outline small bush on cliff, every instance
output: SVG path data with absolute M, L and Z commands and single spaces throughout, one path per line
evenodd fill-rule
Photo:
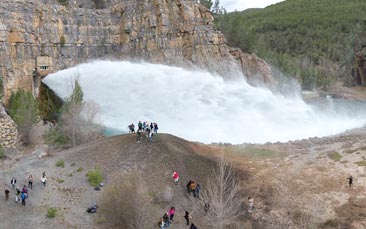
M 12 93 L 9 102 L 8 108 L 8 112 L 12 119 L 14 120 L 18 127 L 18 129 L 22 136 L 22 141 L 26 144 L 30 144 L 30 133 L 33 125 L 38 122 L 38 105 L 37 101 L 30 92 L 27 92 L 23 90 L 19 90 L 15 93 Z
M 5 156 L 4 150 L 2 146 L 0 144 L 0 159 L 4 158 Z
M 61 35 L 60 37 L 60 41 L 61 47 L 64 47 L 66 40 L 64 36 L 65 35 Z
M 1 76 L 0 74 L 0 101 L 3 96 L 4 92 L 3 78 Z
M 67 6 L 68 2 L 68 0 L 57 0 L 58 3 L 62 5 Z
M 94 7 L 97 9 L 101 9 L 105 8 L 105 1 L 103 0 L 92 0 L 93 4 L 94 2 Z

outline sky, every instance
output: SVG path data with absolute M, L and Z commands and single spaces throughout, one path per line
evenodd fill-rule
M 274 4 L 285 0 L 220 0 L 220 5 L 222 5 L 228 12 L 235 11 L 235 10 L 240 11 L 250 8 L 263 8 L 272 4 Z

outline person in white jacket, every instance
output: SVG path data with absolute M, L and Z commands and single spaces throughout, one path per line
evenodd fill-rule
M 47 187 L 46 186 L 46 183 L 47 179 L 45 175 L 43 175 L 41 179 L 42 185 L 43 183 L 43 188 Z

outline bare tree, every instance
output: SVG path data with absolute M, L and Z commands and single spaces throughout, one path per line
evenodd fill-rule
M 71 140 L 73 146 L 80 144 L 89 142 L 94 140 L 101 136 L 102 131 L 102 127 L 96 122 L 96 118 L 99 112 L 99 108 L 96 103 L 90 102 L 83 102 L 83 93 L 81 88 L 77 80 L 75 80 L 75 86 L 74 84 L 73 94 L 68 98 L 63 106 L 61 115 L 60 120 L 60 129 L 63 134 Z
M 124 179 L 117 182 L 106 187 L 101 203 L 101 212 L 105 217 L 109 223 L 118 228 L 122 228 L 141 229 L 150 228 L 154 221 L 154 217 L 150 216 L 154 213 L 159 211 L 154 211 L 154 207 L 152 204 L 152 199 L 147 190 L 142 179 L 142 176 L 136 172 L 131 173 L 123 176 Z
M 243 206 L 240 194 L 240 184 L 233 167 L 229 162 L 222 158 L 220 158 L 217 166 L 209 179 L 208 179 L 206 187 L 203 187 L 199 200 L 194 202 L 195 204 L 195 208 L 202 212 L 205 223 L 213 228 L 217 228 L 222 229 L 237 223 L 240 217 L 243 213 Z

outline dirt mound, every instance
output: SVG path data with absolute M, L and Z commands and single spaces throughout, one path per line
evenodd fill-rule
M 186 193 L 185 186 L 189 179 L 194 180 L 204 187 L 208 175 L 212 172 L 215 165 L 215 159 L 197 153 L 197 149 L 210 148 L 202 144 L 189 142 L 167 134 L 158 134 L 152 143 L 145 138 L 138 142 L 135 135 L 126 135 L 111 137 L 54 154 L 52 156 L 40 159 L 35 156 L 29 156 L 20 160 L 13 168 L 0 172 L 5 184 L 13 176 L 17 177 L 20 184 L 26 183 L 27 174 L 32 173 L 35 178 L 34 188 L 30 192 L 26 208 L 16 204 L 12 193 L 11 200 L 0 208 L 0 214 L 7 219 L 5 224 L 0 227 L 19 228 L 25 225 L 29 228 L 70 228 L 103 227 L 103 224 L 98 224 L 98 214 L 86 214 L 86 208 L 99 201 L 102 191 L 95 191 L 87 181 L 86 174 L 90 170 L 98 168 L 102 171 L 106 185 L 111 184 L 125 173 L 136 170 L 140 172 L 149 189 L 156 197 L 156 201 L 161 208 L 161 212 L 156 212 L 156 220 L 160 218 L 167 209 L 172 206 L 176 207 L 178 216 L 173 228 L 186 228 L 183 217 L 179 216 L 186 210 L 192 211 L 191 197 Z M 43 171 L 46 171 L 49 180 L 46 189 L 42 189 L 39 179 Z M 47 210 L 51 207 L 57 208 L 58 216 L 52 219 L 46 217 Z M 172 176 L 173 171 L 177 171 L 180 175 L 180 182 L 176 187 L 173 183 Z M 165 201 L 158 200 L 168 191 L 172 194 L 171 200 Z M 55 166 L 59 161 L 65 161 L 63 166 Z M 19 216 L 18 211 L 24 212 Z

